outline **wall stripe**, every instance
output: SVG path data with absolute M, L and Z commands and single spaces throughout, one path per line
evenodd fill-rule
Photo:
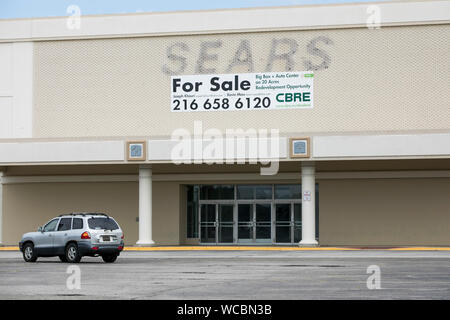
M 0 143 L 0 163 L 22 163 L 73 162 L 120 161 L 124 161 L 125 157 L 124 141 L 67 141 L 65 142 L 29 142 L 7 143 Z
M 154 174 L 152 178 L 154 182 L 162 181 L 185 182 L 203 182 L 208 183 L 220 181 L 279 181 L 284 180 L 297 181 L 301 181 L 301 172 L 287 172 L 268 177 L 257 173 L 212 174 Z M 316 180 L 345 179 L 396 179 L 429 178 L 450 178 L 450 170 L 419 170 L 417 171 L 371 171 L 349 172 L 316 172 Z M 138 182 L 138 175 L 59 175 L 57 176 L 5 176 L 0 180 L 2 184 L 42 183 L 66 183 L 89 182 Z
M 378 135 L 316 136 L 312 137 L 312 158 L 302 160 L 339 159 L 352 159 L 357 158 L 372 159 L 408 157 L 413 159 L 417 158 L 440 157 L 448 158 L 450 154 L 450 133 L 440 133 L 438 134 Z M 114 141 L 69 141 L 47 142 L 14 142 L 0 143 L 0 164 L 29 163 L 61 163 L 112 162 L 116 161 L 125 162 L 125 141 L 118 140 Z M 149 162 L 156 161 L 166 163 L 172 163 L 171 156 L 172 148 L 178 143 L 170 140 L 148 140 L 147 157 Z M 279 158 L 280 160 L 289 159 L 287 137 L 280 137 L 278 141 L 278 147 L 267 152 L 268 157 L 260 157 L 266 160 Z M 238 155 L 234 159 L 233 164 L 238 160 L 248 160 L 249 148 L 245 143 L 246 156 Z M 211 159 L 205 159 L 216 163 L 219 159 Z M 228 140 L 224 139 L 222 142 L 225 147 Z M 262 147 L 266 144 L 257 144 Z M 196 160 L 193 155 L 191 160 Z M 252 158 L 255 162 L 259 159 Z M 205 141 L 204 146 L 208 145 Z
M 315 136 L 313 139 L 313 158 L 332 158 L 359 157 L 387 157 L 410 156 L 445 156 L 450 155 L 450 134 L 444 132 L 443 134 L 385 135 L 331 136 Z

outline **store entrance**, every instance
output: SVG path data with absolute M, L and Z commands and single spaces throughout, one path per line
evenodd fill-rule
M 301 215 L 301 186 L 290 184 L 279 184 L 275 185 L 201 185 L 197 187 L 197 191 L 192 193 L 198 195 L 197 200 L 190 205 L 195 209 L 197 218 L 198 234 L 197 238 L 201 244 L 236 244 L 247 245 L 270 244 L 298 244 L 301 240 L 302 226 Z M 189 229 L 194 230 L 194 226 Z
M 270 203 L 239 203 L 237 213 L 237 243 L 272 243 L 271 228 L 272 224 L 271 205 Z
M 243 244 L 285 244 L 298 243 L 301 239 L 301 203 L 259 203 L 236 203 L 238 205 L 226 203 L 205 203 L 200 205 L 200 235 L 201 243 L 224 244 L 236 243 Z
M 216 203 L 214 204 L 201 204 L 200 209 L 200 225 L 201 243 L 234 243 L 234 204 L 222 204 Z
M 301 203 L 275 203 L 275 243 L 298 243 L 301 239 Z

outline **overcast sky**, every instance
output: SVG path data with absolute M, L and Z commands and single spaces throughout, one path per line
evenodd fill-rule
M 314 1 L 310 0 L 225 0 L 168 0 L 164 1 L 158 0 L 0 0 L 0 18 L 20 18 L 35 17 L 58 16 L 68 16 L 67 9 L 70 5 L 77 5 L 80 9 L 82 15 L 123 13 L 142 12 L 152 12 L 186 10 L 218 9 L 223 8 L 239 8 L 265 6 L 277 6 L 290 5 L 313 4 L 340 3 L 363 2 L 373 2 L 373 0 L 318 0 Z

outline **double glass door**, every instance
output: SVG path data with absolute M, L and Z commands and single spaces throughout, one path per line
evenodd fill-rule
M 200 239 L 202 243 L 234 243 L 234 204 L 201 204 L 200 209 Z
M 301 239 L 301 203 L 294 203 L 274 203 L 275 219 L 274 223 L 275 227 L 275 243 L 298 243 Z
M 271 203 L 238 203 L 237 222 L 237 242 L 242 243 L 272 243 L 271 228 L 272 223 L 271 214 Z
M 251 244 L 267 243 L 282 244 L 298 243 L 301 239 L 301 203 L 289 201 L 291 202 L 249 202 L 227 203 L 204 203 L 199 205 L 200 213 L 200 239 L 201 243 L 209 243 L 230 244 L 234 243 Z

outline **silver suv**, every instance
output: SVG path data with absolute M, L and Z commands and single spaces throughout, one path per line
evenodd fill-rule
M 111 217 L 103 213 L 72 213 L 59 216 L 51 220 L 42 227 L 39 227 L 38 231 L 24 234 L 19 244 L 20 249 L 26 262 L 35 262 L 38 257 L 47 257 L 58 256 L 62 262 L 78 263 L 83 256 L 101 256 L 105 262 L 110 263 L 114 262 L 120 254 L 124 247 L 124 236 L 122 231 L 117 222 Z

